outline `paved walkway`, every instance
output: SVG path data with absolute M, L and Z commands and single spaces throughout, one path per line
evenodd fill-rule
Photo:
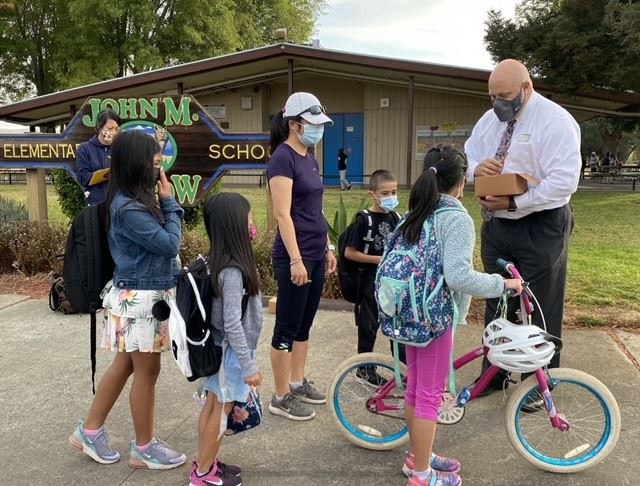
M 46 300 L 28 300 L 21 296 L 0 295 L 0 326 L 2 345 L 0 353 L 0 451 L 1 485 L 187 485 L 188 467 L 166 472 L 133 470 L 128 467 L 127 446 L 132 437 L 127 392 L 120 398 L 107 422 L 114 446 L 121 451 L 124 460 L 114 465 L 101 466 L 69 448 L 66 441 L 77 420 L 83 417 L 91 401 L 88 316 L 66 316 L 49 311 Z M 637 458 L 640 444 L 639 372 L 632 359 L 640 358 L 640 335 L 618 331 L 610 333 L 602 330 L 568 330 L 565 337 L 564 365 L 589 372 L 605 382 L 617 398 L 622 412 L 623 430 L 617 447 L 607 460 L 588 471 L 570 476 L 546 473 L 531 466 L 512 449 L 505 435 L 503 397 L 497 394 L 470 404 L 464 419 L 457 425 L 439 428 L 436 449 L 446 454 L 454 454 L 463 461 L 464 486 L 520 485 L 525 486 L 552 485 L 611 486 L 640 484 L 640 462 Z M 307 423 L 295 423 L 266 414 L 264 425 L 257 430 L 227 439 L 223 446 L 223 458 L 243 466 L 244 485 L 405 485 L 400 469 L 404 451 L 374 452 L 355 447 L 343 439 L 324 406 L 317 406 L 317 418 Z M 165 354 L 157 391 L 157 433 L 173 446 L 191 456 L 196 452 L 198 409 L 191 397 L 195 388 L 180 375 L 169 355 Z M 320 311 L 313 332 L 308 374 L 321 387 L 327 386 L 331 372 L 355 350 L 355 330 L 350 312 Z M 262 391 L 265 397 L 270 397 L 272 390 L 268 360 L 269 335 L 274 317 L 266 315 L 264 336 L 259 349 L 259 361 L 268 379 Z M 458 332 L 457 350 L 468 349 L 480 340 L 481 328 L 472 326 Z M 98 376 L 113 359 L 109 352 L 98 351 Z M 475 369 L 460 373 L 459 383 L 469 383 L 474 376 Z M 385 343 L 379 343 L 381 352 L 386 352 Z

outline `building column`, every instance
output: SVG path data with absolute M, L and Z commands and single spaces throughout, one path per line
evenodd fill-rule
M 414 77 L 410 75 L 408 89 L 407 112 L 407 149 L 406 172 L 406 186 L 411 188 L 412 180 L 413 152 L 414 124 Z
M 288 59 L 288 93 L 290 96 L 293 92 L 293 64 L 293 59 Z
M 46 173 L 45 169 L 26 169 L 27 197 L 27 205 L 29 220 L 32 221 L 48 221 L 47 207 L 46 180 L 45 179 Z

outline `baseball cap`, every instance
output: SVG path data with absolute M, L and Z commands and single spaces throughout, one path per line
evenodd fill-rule
M 297 92 L 289 96 L 283 110 L 283 118 L 290 118 L 299 116 L 311 124 L 329 124 L 333 125 L 333 121 L 326 115 L 326 111 L 317 97 L 310 93 L 304 92 Z

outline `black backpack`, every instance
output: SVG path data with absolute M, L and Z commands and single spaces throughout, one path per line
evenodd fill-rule
M 64 314 L 71 314 L 76 313 L 72 307 L 67 295 L 64 279 L 60 274 L 54 274 L 55 279 L 51 287 L 49 294 L 49 306 L 52 311 L 58 311 Z
M 63 275 L 67 298 L 75 312 L 90 314 L 90 338 L 92 374 L 92 390 L 95 395 L 96 343 L 96 312 L 102 308 L 101 293 L 107 282 L 113 277 L 114 265 L 108 246 L 107 233 L 105 228 L 107 207 L 105 202 L 84 208 L 73 222 L 69 231 L 66 243 L 63 268 Z
M 363 263 L 354 261 L 345 257 L 345 253 L 347 242 L 351 239 L 351 235 L 355 229 L 355 224 L 358 217 L 364 217 L 367 224 L 367 228 L 363 240 L 362 249 L 358 248 L 362 253 L 369 254 L 370 246 L 374 240 L 373 236 L 374 230 L 373 217 L 370 211 L 365 209 L 361 211 L 357 214 L 355 219 L 338 238 L 338 257 L 337 270 L 340 290 L 345 300 L 352 303 L 358 303 L 361 295 L 361 275 L 365 268 Z M 394 227 L 398 222 L 401 216 L 396 212 L 392 212 L 395 217 Z
M 213 326 L 211 320 L 211 309 L 213 297 L 211 278 L 206 258 L 200 255 L 194 262 L 181 270 L 176 287 L 176 305 L 184 321 L 187 341 L 186 343 L 191 371 L 191 376 L 187 377 L 188 381 L 194 381 L 199 378 L 214 375 L 219 371 L 222 359 L 222 347 L 214 343 L 213 332 Z M 245 291 L 242 300 L 242 317 L 244 317 L 248 302 L 248 296 Z M 175 345 L 172 341 L 174 356 L 177 360 Z M 245 278 L 243 274 L 243 287 L 247 288 Z

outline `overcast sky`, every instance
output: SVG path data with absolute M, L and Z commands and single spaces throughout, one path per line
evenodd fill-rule
M 501 10 L 505 17 L 513 17 L 517 0 L 467 0 L 463 1 L 439 0 L 328 0 L 328 7 L 319 20 L 317 36 L 324 48 L 451 65 L 485 69 L 491 69 L 493 63 L 485 49 L 483 39 L 488 9 Z

